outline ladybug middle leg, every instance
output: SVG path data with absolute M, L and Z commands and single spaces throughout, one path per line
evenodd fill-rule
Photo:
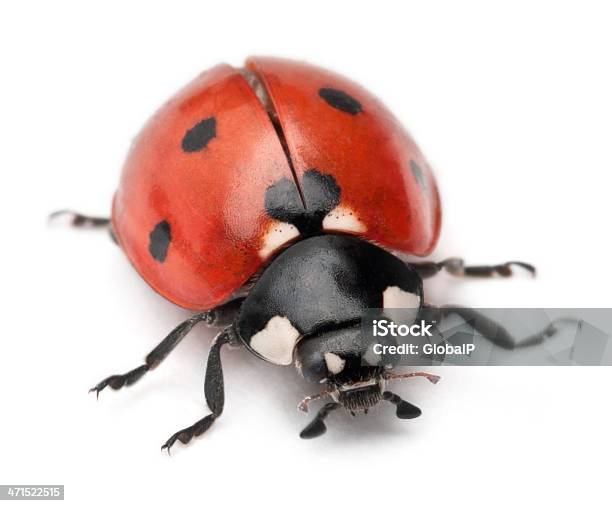
M 166 449 L 170 455 L 171 448 L 177 440 L 186 445 L 193 437 L 199 436 L 208 430 L 216 419 L 222 414 L 224 406 L 224 385 L 222 367 L 220 353 L 222 347 L 227 344 L 235 344 L 238 342 L 232 324 L 217 335 L 212 345 L 208 356 L 207 363 L 204 388 L 206 401 L 211 413 L 198 421 L 194 424 L 175 433 L 162 445 L 161 450 Z
M 536 271 L 535 267 L 528 263 L 517 261 L 510 261 L 495 265 L 482 265 L 466 266 L 461 258 L 452 257 L 440 262 L 427 261 L 423 262 L 409 263 L 417 271 L 422 278 L 428 278 L 433 276 L 443 270 L 454 276 L 477 277 L 491 277 L 495 276 L 508 277 L 513 275 L 512 266 L 520 267 L 535 276 Z
M 245 298 L 237 298 L 223 305 L 208 311 L 197 314 L 181 323 L 174 329 L 146 356 L 144 364 L 124 374 L 112 375 L 99 382 L 89 392 L 96 392 L 96 396 L 108 386 L 115 390 L 134 384 L 147 373 L 158 366 L 193 328 L 197 324 L 201 322 L 216 326 L 225 326 L 231 324 L 244 299 Z

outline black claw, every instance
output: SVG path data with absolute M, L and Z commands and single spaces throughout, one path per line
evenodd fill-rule
M 112 383 L 110 383 L 111 378 L 108 378 L 99 383 L 89 390 L 89 393 L 94 392 L 96 392 L 96 399 L 99 399 L 99 393 Z
M 180 433 L 180 431 L 169 438 L 161 447 L 161 451 L 166 450 L 167 450 L 169 456 L 171 454 L 170 451 L 171 448 L 174 444 L 178 438 L 178 436 Z
M 174 439 L 173 441 L 171 437 L 167 442 L 162 445 L 160 451 L 162 451 L 166 450 L 169 456 L 170 455 L 171 455 L 170 449 L 174 443 Z
M 108 386 L 116 390 L 121 388 L 122 384 L 119 386 L 116 380 L 118 377 L 114 376 L 106 379 L 99 383 L 89 390 L 90 393 L 95 391 L 97 400 L 99 397 L 99 393 L 103 390 Z
M 90 389 L 89 388 L 88 393 L 96 392 L 96 400 L 99 400 L 99 397 L 100 389 L 96 388 L 98 387 L 94 387 Z
M 119 390 L 124 386 L 129 386 L 133 384 L 137 381 L 149 370 L 149 366 L 145 364 L 123 375 L 113 375 L 108 377 L 89 390 L 89 392 L 95 391 L 98 399 L 100 391 L 104 390 L 108 386 L 115 390 Z
M 532 276 L 536 276 L 536 269 L 533 265 L 523 262 L 515 261 L 511 261 L 506 264 L 506 265 L 511 266 L 516 266 L 520 267 L 529 272 Z

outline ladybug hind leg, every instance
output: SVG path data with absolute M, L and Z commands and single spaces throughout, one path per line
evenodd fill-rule
M 493 277 L 497 276 L 504 277 L 509 277 L 513 275 L 512 267 L 518 267 L 524 269 L 534 276 L 537 273 L 535 267 L 530 264 L 519 261 L 509 261 L 504 263 L 493 265 L 478 265 L 466 266 L 462 259 L 453 257 L 440 262 L 435 262 L 431 261 L 412 263 L 408 264 L 417 271 L 422 278 L 429 278 L 444 270 L 451 275 L 461 277 Z
M 66 219 L 71 226 L 79 228 L 91 228 L 106 227 L 110 225 L 110 218 L 85 215 L 71 210 L 59 210 L 54 212 L 49 215 L 49 220 L 54 221 L 57 219 Z
M 67 220 L 69 226 L 77 228 L 94 228 L 107 229 L 112 240 L 115 244 L 119 244 L 112 229 L 110 218 L 86 215 L 70 210 L 60 210 L 54 212 L 49 215 L 49 221 L 51 222 L 62 219 Z

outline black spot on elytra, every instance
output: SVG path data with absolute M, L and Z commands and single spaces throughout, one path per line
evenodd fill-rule
M 319 91 L 319 96 L 325 100 L 328 104 L 336 109 L 349 114 L 354 115 L 362 112 L 362 107 L 359 101 L 342 91 L 334 88 L 321 88 Z
M 419 185 L 423 190 L 427 190 L 427 182 L 424 174 L 421 168 L 414 160 L 410 160 L 410 168 L 413 175 L 415 179 Z
M 172 238 L 170 225 L 165 219 L 156 225 L 149 235 L 150 242 L 149 243 L 149 251 L 154 259 L 162 263 L 165 261 L 170 243 Z
M 341 191 L 333 176 L 321 173 L 315 169 L 310 169 L 301 177 L 301 187 L 306 205 L 306 209 L 301 201 L 299 193 L 294 181 L 284 178 L 275 183 L 267 189 L 265 197 L 265 209 L 270 216 L 280 221 L 293 224 L 302 234 L 312 234 L 321 231 L 323 220 L 327 214 L 339 204 Z
M 205 148 L 208 144 L 216 135 L 216 121 L 215 117 L 209 117 L 199 122 L 186 132 L 183 138 L 181 146 L 184 152 L 191 153 L 199 151 Z

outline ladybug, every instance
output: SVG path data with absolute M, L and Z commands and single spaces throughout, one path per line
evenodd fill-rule
M 208 430 L 224 411 L 221 347 L 243 347 L 258 358 L 279 366 L 294 366 L 304 379 L 324 389 L 298 405 L 305 411 L 314 399 L 329 398 L 300 435 L 310 439 L 326 432 L 325 417 L 338 408 L 364 413 L 383 400 L 393 404 L 400 419 L 418 418 L 420 409 L 386 388 L 391 380 L 421 376 L 435 383 L 440 378 L 424 372 L 394 373 L 392 366 L 363 365 L 362 358 L 367 345 L 360 331 L 360 320 L 368 308 L 413 308 L 418 315 L 425 307 L 422 280 L 443 270 L 455 276 L 511 276 L 513 264 L 535 272 L 531 265 L 516 261 L 490 266 L 465 266 L 461 260 L 406 262 L 397 255 L 427 256 L 434 248 L 440 234 L 441 208 L 438 190 L 430 166 L 413 140 L 381 102 L 358 85 L 334 73 L 302 62 L 260 57 L 247 59 L 244 69 L 221 64 L 201 74 L 166 103 L 144 127 L 131 148 L 113 202 L 111 219 L 95 218 L 68 211 L 75 226 L 105 226 L 143 279 L 167 300 L 196 313 L 176 327 L 146 358 L 144 364 L 126 373 L 109 376 L 91 389 L 98 394 L 108 386 L 116 390 L 133 384 L 159 365 L 196 324 L 201 323 L 220 327 L 208 355 L 204 394 L 211 413 L 170 437 L 162 447 L 169 450 L 177 440 L 184 444 Z M 459 315 L 472 318 L 476 328 L 503 347 L 515 346 L 505 331 L 471 309 L 454 308 Z

